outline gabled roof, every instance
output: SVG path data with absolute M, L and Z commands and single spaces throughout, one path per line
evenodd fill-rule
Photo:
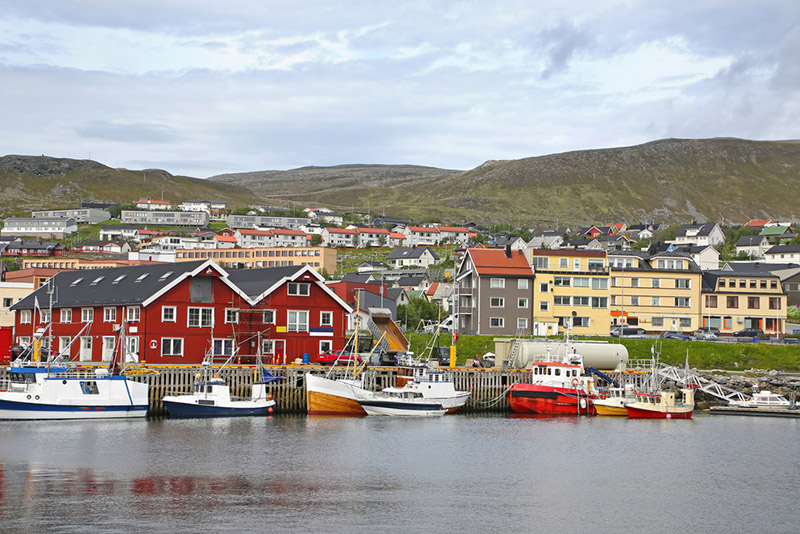
M 469 233 L 470 231 L 467 227 L 444 226 L 436 226 L 440 233 L 441 232 L 465 233 Z
M 358 232 L 354 229 L 328 227 L 323 230 L 326 231 L 330 234 L 338 234 L 357 235 Z
M 388 235 L 390 234 L 389 230 L 383 228 L 363 227 L 359 227 L 355 229 L 358 233 L 370 233 Z
M 229 242 L 236 243 L 237 241 L 235 237 L 234 236 L 224 235 L 215 235 L 214 238 L 215 239 L 220 242 Z
M 396 232 L 391 232 L 389 236 L 392 239 L 407 239 L 407 237 L 405 234 Z
M 429 251 L 433 258 L 437 261 L 439 260 L 438 255 L 431 248 L 425 247 L 417 247 L 413 248 L 400 248 L 392 250 L 386 260 L 409 259 L 418 259 L 422 257 L 425 251 Z
M 267 230 L 245 229 L 239 229 L 236 231 L 243 235 L 251 235 L 255 236 L 259 235 L 264 236 L 272 236 L 273 234 L 272 230 Z
M 792 253 L 796 253 L 800 252 L 800 245 L 776 245 L 767 250 L 764 254 L 771 254 Z
M 533 277 L 534 273 L 522 250 L 514 250 L 510 251 L 510 257 L 506 256 L 506 249 L 480 249 L 470 248 L 466 252 L 479 276 L 500 276 L 523 277 Z
M 747 223 L 743 226 L 750 227 L 763 227 L 772 222 L 772 220 L 770 219 L 752 219 Z
M 740 237 L 735 246 L 739 247 L 758 246 L 767 239 L 764 235 L 746 235 Z
M 435 233 L 439 233 L 439 230 L 435 227 L 410 226 L 407 226 L 408 230 L 412 232 L 418 232 Z
M 790 232 L 790 226 L 786 225 L 787 226 L 773 226 L 765 227 L 761 230 L 760 235 L 765 236 L 778 236 Z

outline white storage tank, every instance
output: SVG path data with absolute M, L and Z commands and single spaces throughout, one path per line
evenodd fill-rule
M 602 341 L 570 341 L 566 343 L 562 340 L 533 339 L 535 340 L 519 340 L 520 346 L 513 358 L 509 363 L 509 367 L 520 369 L 530 367 L 532 362 L 543 356 L 549 355 L 554 356 L 564 356 L 577 353 L 582 357 L 584 367 L 593 367 L 599 370 L 614 370 L 621 371 L 625 369 L 629 358 L 627 349 L 624 345 Z

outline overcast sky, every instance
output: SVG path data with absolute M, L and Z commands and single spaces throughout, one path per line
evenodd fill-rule
M 399 1 L 135 0 L 0 0 L 0 154 L 24 154 L 93 159 L 116 168 L 161 168 L 173 173 L 205 178 L 220 173 L 354 163 L 416 164 L 466 170 L 491 159 L 513 159 L 573 150 L 631 145 L 667 137 L 696 138 L 727 136 L 755 139 L 800 139 L 800 0 L 642 1 L 631 0 Z

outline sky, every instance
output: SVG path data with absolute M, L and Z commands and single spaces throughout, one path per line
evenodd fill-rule
M 763 140 L 800 138 L 800 0 L 674 0 L 670 2 L 626 0 L 361 1 L 183 0 L 0 0 L 0 154 L 42 155 L 95 160 L 110 166 L 132 169 L 159 168 L 177 174 L 203 178 L 223 173 L 360 163 L 425 165 L 453 169 L 471 169 L 488 160 L 514 159 L 577 150 L 633 145 L 664 138 L 736 137 Z

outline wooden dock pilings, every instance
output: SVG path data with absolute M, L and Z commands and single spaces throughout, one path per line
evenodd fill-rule
M 469 412 L 508 411 L 507 390 L 515 382 L 529 381 L 530 371 L 472 368 L 457 368 L 450 371 L 456 390 L 471 391 L 470 398 L 460 413 Z M 166 412 L 161 399 L 166 395 L 190 394 L 194 382 L 203 371 L 197 367 L 149 367 L 146 374 L 129 374 L 128 378 L 148 384 L 150 401 L 148 414 L 162 417 Z M 276 402 L 275 413 L 306 413 L 305 373 L 310 372 L 324 376 L 331 368 L 324 366 L 304 365 L 290 366 L 267 366 L 272 375 L 286 377 L 267 386 L 268 391 Z M 213 371 L 230 386 L 232 396 L 249 398 L 252 384 L 256 378 L 256 368 L 249 366 L 231 366 Z M 378 367 L 365 370 L 367 383 L 375 390 L 396 385 L 399 367 Z M 343 378 L 346 368 L 333 368 L 331 378 Z M 0 368 L 0 381 L 7 379 L 7 368 Z

